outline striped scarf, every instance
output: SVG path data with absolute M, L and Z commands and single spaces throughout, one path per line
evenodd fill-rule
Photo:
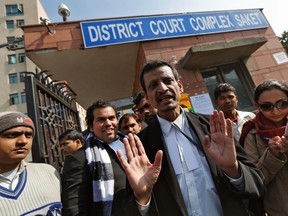
M 114 180 L 113 169 L 110 158 L 106 150 L 103 145 L 107 145 L 107 144 L 96 138 L 92 132 L 87 137 L 85 143 L 85 152 L 88 165 L 92 174 L 93 201 L 96 207 L 95 215 L 104 216 L 111 216 L 113 199 L 114 191 Z

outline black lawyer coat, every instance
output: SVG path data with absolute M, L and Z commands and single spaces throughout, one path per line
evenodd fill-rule
M 91 173 L 87 164 L 84 147 L 69 155 L 66 156 L 61 180 L 62 184 L 62 191 L 61 198 L 63 206 L 62 213 L 65 216 L 95 216 L 95 206 L 92 201 L 92 178 Z M 114 151 L 105 145 L 105 149 L 107 150 L 110 157 L 113 168 L 114 178 L 114 195 L 112 209 L 112 216 L 141 216 L 134 198 L 133 193 L 129 185 L 124 171 Z
M 151 162 L 153 162 L 155 155 L 158 150 L 162 150 L 163 154 L 162 169 L 159 178 L 154 187 L 153 192 L 153 198 L 156 205 L 156 209 L 159 215 L 164 216 L 171 215 L 184 216 L 188 216 L 187 211 L 176 176 L 165 145 L 165 141 L 157 118 L 146 128 L 138 134 L 144 146 L 147 155 Z M 241 216 L 250 215 L 247 210 L 246 206 L 243 201 L 248 197 L 258 197 L 264 194 L 263 174 L 256 168 L 254 164 L 249 161 L 242 147 L 236 142 L 237 159 L 242 170 L 245 183 L 245 188 L 244 192 L 238 192 L 231 184 L 223 172 L 213 161 L 206 157 L 207 158 L 211 173 L 221 201 L 224 216 Z M 192 113 L 184 112 L 188 120 L 189 124 L 194 130 L 200 141 L 203 142 L 204 138 L 204 135 L 210 135 L 208 119 L 204 116 Z

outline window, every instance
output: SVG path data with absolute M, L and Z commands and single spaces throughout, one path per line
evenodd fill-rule
M 26 54 L 24 53 L 19 53 L 18 56 L 18 62 L 21 63 L 26 62 Z
M 19 27 L 25 25 L 25 23 L 23 19 L 18 19 L 20 20 L 16 20 L 16 24 L 18 28 Z
M 25 82 L 25 74 L 26 76 L 25 72 L 21 72 L 19 73 L 20 75 L 20 82 Z
M 6 38 L 7 39 L 7 43 L 10 44 L 11 44 L 15 41 L 15 37 L 14 36 L 11 36 Z
M 18 45 L 24 46 L 24 36 L 20 37 L 15 38 L 15 40 L 16 40 Z M 24 47 L 23 46 L 23 48 L 24 48 Z
M 26 92 L 21 92 L 21 101 L 22 103 L 26 103 L 27 99 L 26 101 Z
M 252 81 L 249 77 L 247 69 L 245 70 L 244 66 L 239 63 L 224 65 L 219 66 L 201 70 L 202 75 L 208 89 L 210 97 L 215 107 L 216 105 L 214 95 L 214 90 L 216 86 L 220 83 L 225 82 L 229 83 L 234 86 L 237 92 L 238 100 L 238 105 L 237 109 L 242 110 L 247 110 L 251 111 L 254 110 L 253 94 L 250 93 L 255 91 L 253 91 L 254 85 Z
M 12 73 L 14 74 L 9 74 L 9 84 L 14 84 L 18 82 L 18 80 L 17 73 Z
M 15 28 L 14 21 L 15 20 L 6 20 L 6 27 L 7 29 L 11 29 Z
M 17 4 L 15 5 L 6 5 L 6 16 L 12 16 L 19 15 L 23 15 L 23 4 Z
M 12 50 L 18 49 L 22 49 L 23 48 L 24 50 L 24 38 L 22 37 L 18 37 L 10 36 L 6 38 L 7 40 L 8 45 L 9 43 L 9 48 Z
M 16 93 L 8 95 L 10 96 L 10 105 L 14 105 L 19 104 L 19 100 L 18 93 Z
M 16 54 L 12 54 L 14 55 L 8 55 L 8 64 L 16 64 L 17 62 L 16 58 Z

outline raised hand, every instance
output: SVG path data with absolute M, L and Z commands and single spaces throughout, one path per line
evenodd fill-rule
M 274 156 L 279 158 L 283 157 L 282 154 L 285 153 L 287 157 L 288 147 L 288 137 L 286 136 L 278 137 L 280 136 L 276 136 L 274 137 L 268 141 L 268 145 L 270 153 L 274 155 Z
M 204 139 L 204 149 L 208 157 L 210 157 L 229 177 L 234 178 L 239 178 L 241 174 L 238 166 L 238 162 L 236 159 L 236 151 L 234 141 L 232 125 L 232 121 L 229 119 L 225 119 L 224 115 L 222 111 L 219 112 L 215 109 L 210 117 L 210 123 L 211 139 L 206 135 Z
M 158 178 L 161 170 L 161 166 L 162 162 L 163 152 L 159 150 L 155 155 L 155 159 L 153 164 L 151 164 L 146 154 L 143 146 L 140 140 L 137 135 L 128 134 L 128 139 L 124 137 L 123 141 L 125 148 L 127 159 L 127 161 L 120 150 L 117 151 L 118 156 L 123 167 L 125 171 L 129 182 L 136 198 L 138 202 L 145 205 L 148 201 L 151 195 L 152 189 Z

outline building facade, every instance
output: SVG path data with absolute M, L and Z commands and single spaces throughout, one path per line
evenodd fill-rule
M 139 79 L 141 69 L 146 62 L 152 59 L 160 59 L 171 63 L 178 69 L 184 86 L 184 90 L 196 112 L 209 113 L 215 108 L 213 89 L 219 82 L 229 82 L 237 88 L 239 100 L 238 109 L 251 111 L 255 109 L 253 101 L 254 88 L 262 81 L 268 79 L 288 80 L 288 59 L 286 53 L 261 9 L 246 10 L 222 11 L 197 13 L 173 14 L 155 16 L 118 18 L 57 23 L 51 24 L 53 34 L 47 30 L 47 26 L 39 25 L 23 26 L 25 37 L 25 48 L 30 59 L 42 69 L 48 69 L 60 80 L 65 79 L 77 94 L 77 100 L 86 109 L 95 99 L 102 99 L 110 101 L 115 101 L 119 99 L 130 98 L 141 90 Z
M 19 111 L 27 114 L 26 96 L 23 76 L 24 72 L 35 72 L 35 65 L 30 59 L 26 57 L 24 46 L 23 30 L 20 27 L 24 25 L 40 24 L 40 16 L 47 17 L 47 15 L 39 0 L 2 0 L 0 3 L 0 16 L 1 20 L 0 25 L 0 78 L 0 84 L 1 88 L 0 95 L 0 111 Z

